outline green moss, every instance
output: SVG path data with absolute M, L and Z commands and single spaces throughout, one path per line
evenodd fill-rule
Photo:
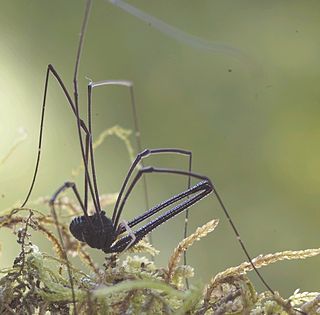
M 193 276 L 195 271 L 189 266 L 178 265 L 182 253 L 197 240 L 213 230 L 217 223 L 212 221 L 200 228 L 192 235 L 180 243 L 170 258 L 166 268 L 156 266 L 154 262 L 140 254 L 144 253 L 158 253 L 148 244 L 142 241 L 133 251 L 139 251 L 140 255 L 124 252 L 120 260 L 117 255 L 107 255 L 105 264 L 99 267 L 95 266 L 86 253 L 86 245 L 79 244 L 77 251 L 70 244 L 66 250 L 66 254 L 77 253 L 92 270 L 92 273 L 85 273 L 73 266 L 72 260 L 68 262 L 69 268 L 61 253 L 64 249 L 59 243 L 50 229 L 55 228 L 52 218 L 30 210 L 28 217 L 20 216 L 22 209 L 17 209 L 2 216 L 0 227 L 15 228 L 20 225 L 17 235 L 21 249 L 11 268 L 1 270 L 2 276 L 0 280 L 0 314 L 89 314 L 246 314 L 256 315 L 261 314 L 299 314 L 294 308 L 303 309 L 306 314 L 319 314 L 319 293 L 296 293 L 290 298 L 291 304 L 278 295 L 267 292 L 258 293 L 246 275 L 253 267 L 248 263 L 244 263 L 239 266 L 231 268 L 215 276 L 208 285 L 186 287 L 185 280 Z M 280 260 L 304 258 L 318 254 L 319 250 L 278 253 L 259 257 L 254 262 L 257 268 Z M 32 241 L 30 230 L 40 231 L 50 239 L 58 255 L 55 257 L 42 253 Z M 59 225 L 66 244 L 71 242 L 69 233 L 64 224 Z

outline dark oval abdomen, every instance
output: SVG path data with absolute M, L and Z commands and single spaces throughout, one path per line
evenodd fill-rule
M 90 223 L 85 216 L 81 216 L 74 218 L 71 222 L 69 227 L 70 231 L 75 238 L 80 241 L 87 243 L 90 247 L 104 250 L 108 250 L 115 239 L 115 233 L 113 225 L 111 220 L 105 216 L 105 211 L 101 211 L 99 216 L 97 213 L 89 217 Z

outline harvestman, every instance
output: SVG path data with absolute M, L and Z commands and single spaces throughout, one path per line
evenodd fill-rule
M 91 0 L 87 0 L 84 18 L 81 28 L 80 38 L 76 58 L 73 81 L 73 98 L 68 91 L 59 74 L 51 64 L 48 65 L 46 74 L 42 107 L 37 159 L 33 176 L 30 187 L 22 207 L 26 204 L 34 187 L 40 160 L 46 102 L 49 79 L 50 75 L 56 79 L 63 92 L 76 119 L 79 140 L 85 175 L 84 186 L 84 196 L 83 201 L 74 182 L 66 182 L 57 190 L 50 200 L 50 208 L 57 224 L 58 220 L 55 210 L 55 199 L 65 190 L 71 188 L 83 212 L 83 216 L 75 217 L 70 224 L 70 230 L 74 237 L 80 241 L 86 243 L 91 247 L 103 250 L 106 253 L 120 253 L 136 244 L 149 233 L 163 223 L 192 206 L 212 192 L 216 197 L 230 224 L 246 256 L 259 277 L 268 290 L 274 293 L 255 267 L 249 254 L 220 196 L 209 178 L 191 171 L 191 165 L 192 155 L 190 151 L 174 148 L 141 149 L 132 84 L 128 81 L 113 81 L 89 82 L 88 87 L 88 118 L 86 123 L 80 118 L 78 102 L 78 71 L 81 53 L 91 5 Z M 129 88 L 136 132 L 138 145 L 140 152 L 134 160 L 124 180 L 114 207 L 111 219 L 106 216 L 105 212 L 101 209 L 95 169 L 92 136 L 92 123 L 91 110 L 92 90 L 97 86 L 117 85 Z M 159 173 L 179 175 L 188 177 L 188 189 L 172 197 L 149 209 L 142 214 L 127 222 L 120 222 L 120 218 L 127 200 L 135 186 L 146 173 Z M 144 167 L 141 160 L 154 154 L 174 154 L 185 155 L 189 157 L 189 171 L 168 168 Z M 132 230 L 137 224 L 142 223 L 162 210 L 166 209 L 177 202 L 177 204 L 154 219 L 145 223 L 140 229 Z M 92 216 L 88 214 L 88 197 L 89 193 L 93 201 L 95 212 Z M 67 264 L 72 290 L 74 304 L 75 298 L 71 273 L 66 253 L 64 253 Z M 191 187 L 190 178 L 198 179 L 198 183 Z M 58 232 L 60 241 L 64 245 L 59 227 Z M 137 170 L 135 177 L 132 173 Z M 84 141 L 82 132 L 86 136 Z

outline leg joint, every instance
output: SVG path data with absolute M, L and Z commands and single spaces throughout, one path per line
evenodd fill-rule
M 149 156 L 151 152 L 149 149 L 145 149 L 139 153 L 138 154 L 139 159 L 141 159 L 141 158 Z
M 66 188 L 71 188 L 75 187 L 75 183 L 73 182 L 65 182 L 65 184 L 64 184 Z
M 150 173 L 154 172 L 154 167 L 150 166 L 146 166 L 148 167 L 144 167 L 141 169 L 139 171 L 140 174 L 145 173 Z

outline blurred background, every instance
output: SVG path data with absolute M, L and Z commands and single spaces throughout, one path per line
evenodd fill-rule
M 86 115 L 86 88 L 88 80 L 125 79 L 134 81 L 143 148 L 176 147 L 193 150 L 193 171 L 209 176 L 215 183 L 252 256 L 284 250 L 319 247 L 320 153 L 320 67 L 319 54 L 320 3 L 316 1 L 200 1 L 129 1 L 132 5 L 190 34 L 212 42 L 217 51 L 193 47 L 169 37 L 142 21 L 105 1 L 97 0 L 93 4 L 79 71 L 80 100 L 82 117 Z M 20 136 L 19 129 L 26 129 L 27 138 L 0 167 L 0 211 L 22 204 L 32 177 L 36 156 L 42 97 L 46 66 L 53 63 L 71 92 L 73 71 L 79 32 L 84 10 L 84 1 L 1 1 L 0 20 L 0 160 Z M 75 121 L 58 84 L 50 80 L 42 155 L 38 179 L 30 201 L 50 195 L 66 180 L 75 180 L 81 188 L 82 174 L 74 179 L 70 172 L 80 164 L 80 154 Z M 188 252 L 190 264 L 195 267 L 195 282 L 205 283 L 214 274 L 244 261 L 245 257 L 214 197 L 210 196 L 190 210 L 190 232 L 214 217 L 221 219 L 217 230 L 193 246 Z M 304 291 L 318 290 L 320 277 L 318 269 L 320 257 L 303 261 L 281 262 L 263 269 L 262 273 L 270 285 L 285 296 L 300 288 Z M 129 95 L 124 88 L 108 87 L 94 90 L 94 136 L 116 124 L 133 129 Z M 110 138 L 95 152 L 100 193 L 118 192 L 131 161 L 124 145 L 118 138 Z M 153 235 L 155 246 L 162 252 L 156 259 L 157 264 L 165 266 L 169 256 L 183 235 L 183 216 L 178 216 L 156 230 Z M 151 204 L 155 204 L 186 188 L 186 179 L 172 176 L 149 175 L 148 180 Z M 1 246 L 0 267 L 9 266 L 20 249 L 10 231 L 3 229 L 0 233 Z M 128 220 L 145 210 L 142 191 L 139 186 L 130 200 L 122 218 Z M 186 168 L 187 160 L 183 157 L 149 158 L 145 165 Z M 44 251 L 50 252 L 51 245 L 45 240 L 33 241 Z M 91 250 L 94 260 L 101 265 L 104 258 L 103 252 Z M 36 205 L 37 210 L 48 211 L 45 205 Z M 260 282 L 251 275 L 257 287 L 261 288 Z M 105 209 L 109 215 L 113 209 Z

